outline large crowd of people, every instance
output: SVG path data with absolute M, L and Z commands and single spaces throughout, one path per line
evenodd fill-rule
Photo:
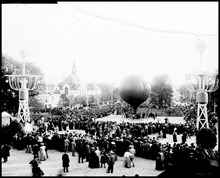
M 41 161 L 45 161 L 49 158 L 48 151 L 50 149 L 55 149 L 66 153 L 71 152 L 73 157 L 78 154 L 78 163 L 89 162 L 88 167 L 93 168 L 99 168 L 108 164 L 107 171 L 109 173 L 113 172 L 114 168 L 114 164 L 118 157 L 124 157 L 124 166 L 129 168 L 134 166 L 135 157 L 140 157 L 148 159 L 156 160 L 156 165 L 155 169 L 160 170 L 165 170 L 171 165 L 177 164 L 180 161 L 194 163 L 200 161 L 206 160 L 207 156 L 211 157 L 213 159 L 218 159 L 218 152 L 212 151 L 206 153 L 199 147 L 193 144 L 189 145 L 187 143 L 187 137 L 195 135 L 196 131 L 195 124 L 188 122 L 184 124 L 173 124 L 168 122 L 160 123 L 136 123 L 124 122 L 120 123 L 109 121 L 96 121 L 96 118 L 107 116 L 111 114 L 118 114 L 123 115 L 126 117 L 132 117 L 133 113 L 131 108 L 127 104 L 116 103 L 94 108 L 81 109 L 59 108 L 55 108 L 50 111 L 51 116 L 46 118 L 42 118 L 37 121 L 33 121 L 37 129 L 23 135 L 16 134 L 13 138 L 12 147 L 19 150 L 25 149 L 26 153 L 33 153 L 35 159 L 37 158 Z M 173 135 L 174 141 L 173 139 L 174 144 L 169 143 L 163 144 L 159 143 L 161 139 L 166 138 L 167 134 Z M 62 159 L 67 161 L 64 164 L 64 171 L 68 172 L 67 156 L 64 155 Z M 74 130 L 79 129 L 85 130 L 85 134 L 81 134 L 69 130 Z M 182 140 L 177 141 L 176 135 L 180 134 L 182 134 Z M 142 117 L 147 117 L 143 113 L 139 114 Z M 65 134 L 60 134 L 59 131 L 65 131 Z M 155 137 L 151 137 L 154 133 Z
M 73 108 L 57 107 L 47 111 L 50 113 L 50 116 L 42 119 L 39 118 L 39 116 L 33 120 L 33 125 L 36 125 L 38 129 L 45 131 L 46 129 L 53 130 L 53 131 L 56 129 L 60 131 L 62 130 L 66 130 L 67 126 L 69 130 L 75 129 L 80 129 L 85 130 L 88 128 L 86 127 L 91 121 L 95 121 L 97 118 L 101 118 L 112 114 L 117 115 L 123 115 L 124 118 L 144 118 L 154 116 L 154 113 L 143 112 L 139 112 L 135 114 L 134 113 L 133 108 L 129 105 L 123 102 L 121 103 L 117 102 L 113 104 L 109 103 L 103 104 L 103 105 L 90 108 Z

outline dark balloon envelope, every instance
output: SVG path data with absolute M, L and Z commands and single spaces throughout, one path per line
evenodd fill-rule
M 135 112 L 140 104 L 144 102 L 148 99 L 150 92 L 150 88 L 148 84 L 140 77 L 135 75 L 131 76 L 129 76 L 124 79 L 121 83 L 119 89 L 119 93 L 122 99 L 133 107 Z

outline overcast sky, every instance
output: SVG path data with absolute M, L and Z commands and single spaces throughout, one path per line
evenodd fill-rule
M 199 70 L 200 55 L 195 48 L 197 42 L 199 38 L 207 44 L 207 48 L 203 55 L 204 64 L 203 68 L 208 71 L 213 72 L 218 68 L 218 2 L 154 2 L 76 2 L 66 3 L 62 2 L 57 4 L 2 4 L 2 52 L 18 60 L 21 60 L 20 53 L 21 49 L 25 49 L 28 53 L 27 60 L 35 63 L 41 67 L 45 75 L 45 80 L 53 82 L 60 82 L 65 74 L 69 74 L 74 60 L 76 61 L 78 76 L 86 81 L 99 82 L 112 82 L 119 83 L 126 75 L 135 74 L 141 75 L 150 81 L 156 75 L 166 73 L 171 77 L 171 82 L 175 85 L 183 84 L 185 74 L 195 72 Z

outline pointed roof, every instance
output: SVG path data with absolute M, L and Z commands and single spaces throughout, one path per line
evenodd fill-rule
M 61 86 L 61 87 L 65 84 L 74 84 L 79 85 L 81 82 L 80 78 L 76 75 L 77 69 L 77 68 L 75 60 L 73 62 L 72 69 L 71 73 L 60 83 L 59 82 L 59 86 Z
M 59 84 L 59 86 L 63 86 L 65 84 L 79 84 L 80 82 L 79 78 L 75 76 L 74 77 L 71 73 L 69 76 L 68 74 L 68 77 L 63 81 Z

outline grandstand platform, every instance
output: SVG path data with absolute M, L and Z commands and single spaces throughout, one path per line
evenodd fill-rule
M 170 117 L 160 116 L 155 119 L 150 117 L 151 118 L 137 119 L 132 119 L 124 118 L 123 115 L 115 115 L 111 114 L 111 115 L 101 118 L 96 119 L 96 121 L 110 121 L 119 123 L 124 122 L 141 123 L 147 123 L 151 122 L 154 123 L 158 122 L 161 123 L 165 123 L 165 118 L 168 118 L 168 122 L 173 123 L 179 124 L 183 124 L 185 123 L 185 119 L 184 121 L 183 117 L 179 117 L 171 116 Z

